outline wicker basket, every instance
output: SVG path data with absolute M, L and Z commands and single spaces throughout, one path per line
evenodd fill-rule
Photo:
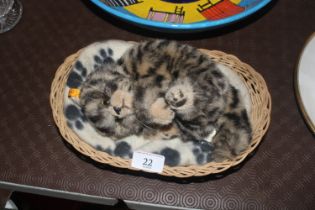
M 252 67 L 242 62 L 233 55 L 229 55 L 219 51 L 201 50 L 216 61 L 235 70 L 244 82 L 249 91 L 252 105 L 250 118 L 251 118 L 253 130 L 253 138 L 249 148 L 232 161 L 226 161 L 219 163 L 212 162 L 202 165 L 179 166 L 173 167 L 165 166 L 161 175 L 168 176 L 182 177 L 203 176 L 211 174 L 216 174 L 226 170 L 240 163 L 257 147 L 268 128 L 270 123 L 271 103 L 271 98 L 264 80 L 261 75 L 256 72 Z M 94 160 L 101 163 L 108 164 L 112 166 L 136 170 L 138 169 L 131 168 L 131 160 L 125 159 L 107 154 L 107 153 L 96 150 L 78 137 L 74 131 L 67 126 L 66 120 L 63 111 L 64 103 L 63 99 L 65 86 L 68 76 L 74 62 L 80 54 L 80 51 L 67 58 L 57 71 L 51 87 L 50 102 L 54 119 L 64 139 L 68 142 L 77 150 L 81 153 L 88 156 Z

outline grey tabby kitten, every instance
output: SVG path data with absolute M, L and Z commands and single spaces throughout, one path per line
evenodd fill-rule
M 134 82 L 130 75 L 123 71 L 122 67 L 118 65 L 113 61 L 109 61 L 97 69 L 88 76 L 81 89 L 80 98 L 80 105 L 85 116 L 101 135 L 107 136 L 117 140 L 130 135 L 144 135 L 144 137 L 152 140 L 157 139 L 168 139 L 176 137 L 178 132 L 173 126 L 167 126 L 159 128 L 150 128 L 140 117 L 139 120 L 135 114 L 134 105 Z
M 183 141 L 202 141 L 214 131 L 217 133 L 213 139 L 213 143 L 215 147 L 214 157 L 215 161 L 221 161 L 225 159 L 231 159 L 248 147 L 251 137 L 251 126 L 243 103 L 240 98 L 237 90 L 231 86 L 225 77 L 210 58 L 195 48 L 172 41 L 162 40 L 154 40 L 140 43 L 126 52 L 118 62 L 122 67 L 124 72 L 130 75 L 134 84 L 135 92 L 134 108 L 136 117 L 141 120 L 148 126 L 154 128 L 162 128 L 166 126 L 176 127 Z
M 132 134 L 138 134 L 142 128 L 135 116 L 133 110 L 133 93 L 129 75 L 127 75 L 123 72 L 121 67 L 117 66 L 114 62 L 108 62 L 92 73 L 91 73 L 83 84 L 80 95 L 80 103 L 83 113 L 94 126 L 99 133 L 116 139 L 122 138 Z
M 154 40 L 137 44 L 129 49 L 116 63 L 107 64 L 89 75 L 81 90 L 80 103 L 85 115 L 101 134 L 117 139 L 133 134 L 148 136 L 153 136 L 164 139 L 170 139 L 179 135 L 183 141 L 202 141 L 215 131 L 215 135 L 212 142 L 215 147 L 214 154 L 214 161 L 221 161 L 227 159 L 231 159 L 248 147 L 251 137 L 251 126 L 243 103 L 237 90 L 232 86 L 210 58 L 195 48 L 172 41 L 162 40 Z

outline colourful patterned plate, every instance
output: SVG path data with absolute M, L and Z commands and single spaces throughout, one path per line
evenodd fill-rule
M 240 20 L 257 11 L 272 0 L 90 0 L 96 5 L 106 11 L 125 20 L 144 26 L 164 29 L 187 30 L 197 30 L 213 28 L 221 26 Z

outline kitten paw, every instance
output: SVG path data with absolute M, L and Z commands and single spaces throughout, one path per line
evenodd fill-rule
M 163 98 L 159 98 L 151 105 L 150 109 L 150 113 L 153 118 L 153 122 L 162 125 L 166 125 L 170 124 L 173 120 L 175 116 L 175 114 L 167 104 Z
M 175 86 L 171 88 L 170 88 L 166 94 L 165 98 L 166 98 L 167 103 L 171 106 L 176 109 L 177 108 L 181 107 L 185 105 L 187 101 L 187 98 L 185 90 L 180 86 Z

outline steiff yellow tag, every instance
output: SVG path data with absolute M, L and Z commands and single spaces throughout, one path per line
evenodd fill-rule
M 69 90 L 68 97 L 74 97 L 79 98 L 80 96 L 80 89 L 74 88 L 72 88 Z

